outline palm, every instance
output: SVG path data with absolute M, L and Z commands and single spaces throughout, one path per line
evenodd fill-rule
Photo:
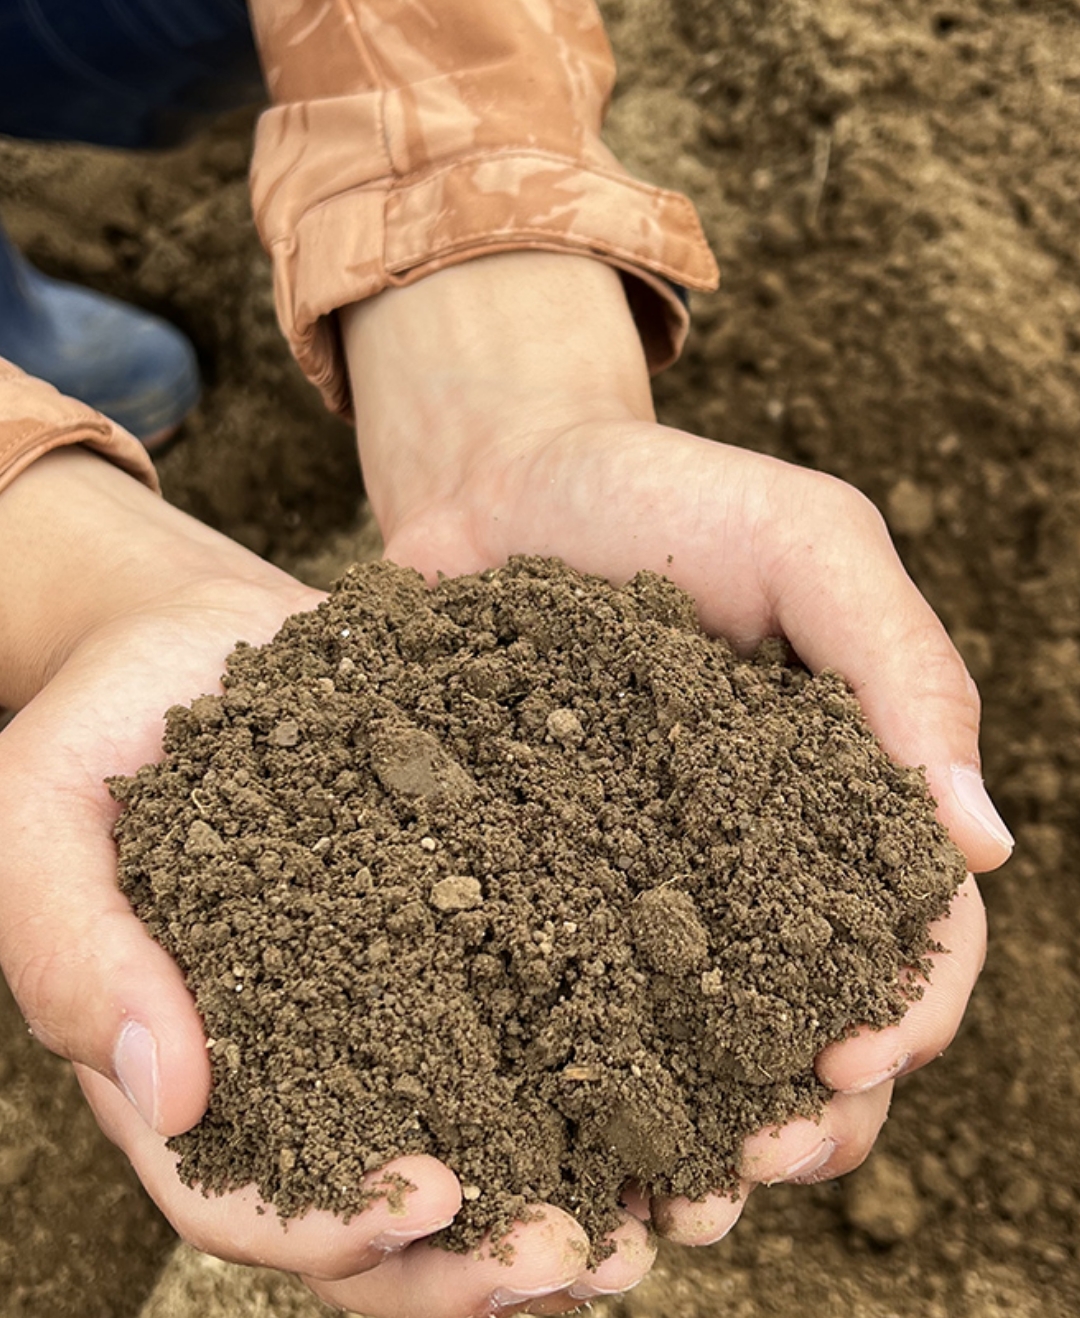
M 116 889 L 112 828 L 117 812 L 104 781 L 112 774 L 129 774 L 160 755 L 164 709 L 218 687 L 225 658 L 240 635 L 258 643 L 269 638 L 291 610 L 316 604 L 318 595 L 281 577 L 286 586 L 257 589 L 237 581 L 177 594 L 111 623 L 78 646 L 56 676 L 5 732 L 0 748 L 0 809 L 10 826 L 10 842 L 0 859 L 0 884 L 6 904 L 31 908 L 33 923 L 56 922 L 52 938 L 58 950 L 89 946 L 110 963 L 110 974 L 89 1014 L 109 1021 L 132 1010 L 145 994 L 141 978 L 148 974 L 162 979 L 159 1010 L 168 1045 L 161 1059 L 163 1067 L 177 1066 L 162 1116 L 163 1129 L 183 1129 L 198 1118 L 205 1103 L 209 1077 L 198 1018 L 171 962 L 148 938 Z M 72 1025 L 67 995 L 75 986 L 41 955 L 12 975 L 14 991 L 33 1013 L 35 1033 L 48 1045 L 69 1055 L 88 1056 L 68 1035 Z M 5 928 L 0 939 L 5 966 L 19 965 L 18 932 Z M 88 1053 L 108 1052 L 112 1041 L 104 1039 Z

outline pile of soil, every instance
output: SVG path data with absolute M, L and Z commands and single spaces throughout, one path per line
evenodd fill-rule
M 316 612 L 292 617 L 269 646 L 238 648 L 229 661 L 224 692 L 169 711 L 165 759 L 112 786 L 127 807 L 117 825 L 122 890 L 187 976 L 210 1036 L 214 1083 L 208 1114 L 174 1143 L 183 1180 L 219 1192 L 254 1182 L 285 1219 L 316 1207 L 351 1215 L 371 1201 L 362 1178 L 397 1154 L 427 1152 L 447 1162 L 463 1181 L 466 1208 L 446 1238 L 456 1248 L 503 1235 L 528 1204 L 546 1200 L 574 1213 L 595 1243 L 619 1221 L 619 1192 L 631 1177 L 651 1192 L 701 1197 L 714 1188 L 735 1189 L 741 1140 L 763 1126 L 820 1111 L 828 1091 L 814 1078 L 813 1056 L 858 1024 L 891 1025 L 921 988 L 906 968 L 927 969 L 928 923 L 944 913 L 966 869 L 938 822 L 922 773 L 890 763 L 840 678 L 787 665 L 777 643 L 747 661 L 699 629 L 692 599 L 663 579 L 644 572 L 621 590 L 550 560 L 520 558 L 503 569 L 426 588 L 419 574 L 384 563 L 351 569 Z

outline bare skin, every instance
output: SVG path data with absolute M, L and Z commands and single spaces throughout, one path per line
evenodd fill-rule
M 318 595 L 174 510 L 98 459 L 72 450 L 45 458 L 0 496 L 0 559 L 6 566 L 0 594 L 0 701 L 23 709 L 0 739 L 0 815 L 7 821 L 0 863 L 0 962 L 37 1037 L 73 1061 L 103 1130 L 127 1152 L 147 1187 L 183 1236 L 219 1256 L 301 1272 L 324 1300 L 383 1318 L 457 1318 L 522 1309 L 554 1313 L 638 1282 L 655 1252 L 645 1223 L 685 1245 L 717 1240 L 736 1221 L 743 1199 L 651 1202 L 632 1192 L 614 1256 L 590 1273 L 579 1226 L 556 1209 L 519 1231 L 513 1265 L 444 1254 L 423 1241 L 461 1205 L 457 1178 L 433 1159 L 408 1159 L 401 1169 L 417 1188 L 398 1215 L 377 1208 L 346 1225 L 317 1213 L 283 1231 L 248 1191 L 210 1201 L 179 1185 L 163 1138 L 193 1125 L 205 1107 L 210 1079 L 200 1021 L 175 966 L 150 940 L 117 892 L 106 774 L 129 773 L 158 754 L 164 708 L 214 688 L 235 639 L 266 641 L 289 613 L 317 604 Z M 624 580 L 641 566 L 663 571 L 696 595 L 705 626 L 744 647 L 783 631 L 809 666 L 838 668 L 852 682 L 882 743 L 900 761 L 925 764 L 945 823 L 976 872 L 1001 864 L 1011 842 L 979 785 L 977 693 L 941 626 L 903 571 L 877 513 L 859 494 L 832 479 L 655 425 L 641 350 L 615 273 L 585 258 L 520 253 L 473 262 L 385 294 L 343 315 L 364 476 L 392 558 L 433 576 L 495 566 L 513 552 L 556 553 L 578 568 Z M 817 1071 L 837 1093 L 820 1123 L 802 1121 L 751 1138 L 744 1151 L 745 1192 L 755 1183 L 839 1176 L 865 1158 L 887 1114 L 894 1075 L 931 1061 L 953 1037 L 982 962 L 986 937 L 981 902 L 971 879 L 934 935 L 944 946 L 924 997 L 893 1030 L 862 1034 L 822 1053 Z

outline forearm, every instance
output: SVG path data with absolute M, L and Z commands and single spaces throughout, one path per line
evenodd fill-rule
M 280 323 L 303 369 L 338 412 L 348 410 L 350 396 L 331 313 L 385 290 L 428 280 L 434 272 L 490 254 L 525 250 L 584 256 L 626 271 L 634 290 L 633 310 L 651 367 L 658 370 L 676 357 L 688 328 L 685 304 L 674 287 L 714 288 L 717 269 L 689 201 L 629 177 L 602 142 L 601 127 L 616 70 L 595 0 L 442 0 L 428 8 L 381 0 L 347 0 L 317 7 L 252 0 L 251 8 L 273 104 L 260 121 L 251 173 L 255 221 L 275 266 L 275 292 Z

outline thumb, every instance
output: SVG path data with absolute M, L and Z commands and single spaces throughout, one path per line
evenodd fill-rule
M 42 757 L 42 745 L 49 746 L 48 732 L 31 705 L 4 732 L 0 742 L 0 816 L 5 822 L 4 846 L 0 855 L 0 964 L 33 1034 L 51 1050 L 88 1066 L 113 1081 L 154 1131 L 169 1136 L 193 1126 L 205 1109 L 210 1087 L 210 1068 L 200 1019 L 177 966 L 150 937 L 117 888 L 115 851 L 110 831 L 117 811 L 102 780 L 87 773 L 85 782 L 58 765 L 56 755 Z
M 837 506 L 818 523 L 829 529 L 813 541 L 789 543 L 773 574 L 771 596 L 777 620 L 802 660 L 816 672 L 828 667 L 839 671 L 852 687 L 884 749 L 899 763 L 925 767 L 930 789 L 938 803 L 938 816 L 976 873 L 994 869 L 1008 859 L 1014 841 L 990 799 L 982 780 L 978 743 L 980 703 L 976 685 L 938 618 L 905 572 L 880 515 L 870 502 L 849 486 L 823 476 L 820 491 Z

